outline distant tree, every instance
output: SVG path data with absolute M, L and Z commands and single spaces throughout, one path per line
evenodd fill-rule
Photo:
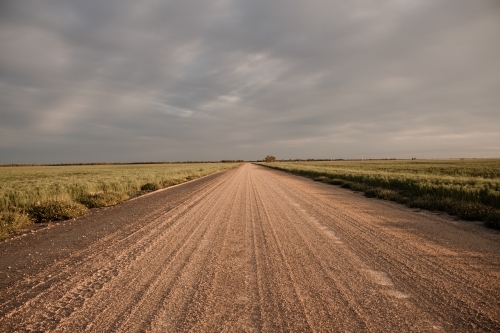
M 264 160 L 266 162 L 275 162 L 276 160 L 276 158 L 275 157 L 271 155 L 267 155 Z

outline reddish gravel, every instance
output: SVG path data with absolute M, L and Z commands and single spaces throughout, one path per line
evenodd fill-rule
M 456 221 L 446 216 L 411 209 L 386 201 L 368 199 L 357 193 L 251 164 L 239 167 L 109 208 L 94 211 L 86 217 L 49 226 L 0 243 L 0 331 L 5 332 L 289 332 L 441 332 L 500 332 L 500 232 L 486 229 L 479 224 Z

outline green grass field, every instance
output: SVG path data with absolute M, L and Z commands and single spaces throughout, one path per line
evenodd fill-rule
M 237 163 L 194 163 L 190 164 L 143 164 L 119 165 L 43 166 L 0 167 L 0 238 L 4 238 L 21 230 L 34 222 L 43 222 L 68 219 L 85 214 L 89 208 L 108 206 L 116 204 L 134 196 L 194 179 L 225 169 L 240 165 Z
M 487 226 L 500 229 L 500 159 L 466 159 L 464 160 L 422 160 L 404 161 L 400 160 L 374 161 L 343 161 L 321 162 L 279 162 L 262 164 L 270 167 L 313 178 L 317 180 L 364 192 L 367 197 L 376 197 L 396 201 L 410 206 L 433 210 L 441 210 L 464 219 L 484 221 Z

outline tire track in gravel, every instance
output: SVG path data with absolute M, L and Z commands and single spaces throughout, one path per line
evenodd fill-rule
M 262 327 L 264 332 L 279 332 L 308 331 L 311 329 L 300 296 L 297 291 L 297 285 L 293 278 L 293 274 L 283 256 L 283 251 L 280 243 L 276 235 L 276 231 L 272 226 L 273 222 L 266 208 L 267 203 L 263 200 L 259 186 L 258 178 L 254 176 L 253 198 L 253 212 L 256 219 L 257 232 L 258 256 L 262 271 L 259 275 L 261 276 L 262 300 L 263 305 L 262 314 L 263 320 Z
M 183 331 L 191 330 L 198 331 L 206 331 L 210 329 L 218 331 L 247 331 L 252 328 L 247 318 L 246 305 L 249 300 L 246 287 L 245 257 L 245 235 L 244 231 L 245 217 L 245 206 L 234 204 L 238 202 L 244 202 L 245 196 L 245 178 L 241 177 L 235 185 L 236 191 L 228 195 L 226 202 L 230 204 L 229 214 L 220 219 L 220 223 L 225 224 L 226 228 L 224 238 L 213 244 L 217 251 L 217 255 L 210 258 L 209 263 L 205 268 L 207 278 L 202 279 L 190 299 L 190 303 L 199 305 L 184 310 L 183 323 L 178 326 L 176 330 Z
M 240 180 L 236 177 L 232 182 L 233 187 L 220 195 L 220 205 L 214 205 L 214 215 L 206 217 L 211 221 L 211 227 L 214 232 L 212 237 L 201 240 L 205 250 L 198 253 L 194 260 L 190 261 L 186 267 L 185 271 L 176 283 L 177 286 L 183 286 L 174 289 L 162 300 L 160 308 L 154 320 L 150 325 L 151 330 L 156 331 L 175 331 L 186 330 L 195 323 L 192 318 L 204 310 L 206 295 L 209 291 L 208 283 L 212 282 L 214 274 L 211 267 L 215 259 L 219 257 L 222 249 L 219 245 L 225 240 L 228 233 L 228 225 L 227 221 L 232 209 L 232 199 L 237 193 L 237 184 Z
M 35 234 L 0 244 L 0 250 L 6 261 L 19 259 L 18 269 L 8 272 L 9 283 L 0 283 L 0 331 L 11 332 L 346 332 L 407 332 L 483 332 L 500 331 L 500 234 L 465 222 L 456 222 L 425 212 L 417 213 L 405 207 L 374 199 L 368 199 L 350 191 L 255 165 L 246 164 L 239 168 L 119 205 Z M 67 255 L 38 261 L 27 258 L 24 246 L 29 244 L 33 253 L 42 253 L 49 242 L 42 235 L 68 249 Z

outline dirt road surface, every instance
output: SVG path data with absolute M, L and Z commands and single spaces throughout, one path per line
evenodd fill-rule
M 53 225 L 0 243 L 0 332 L 396 332 L 500 332 L 500 234 L 477 224 L 454 220 L 446 216 L 410 209 L 387 201 L 368 199 L 357 193 L 251 164 L 129 201 L 114 207 L 98 210 L 82 218 Z

